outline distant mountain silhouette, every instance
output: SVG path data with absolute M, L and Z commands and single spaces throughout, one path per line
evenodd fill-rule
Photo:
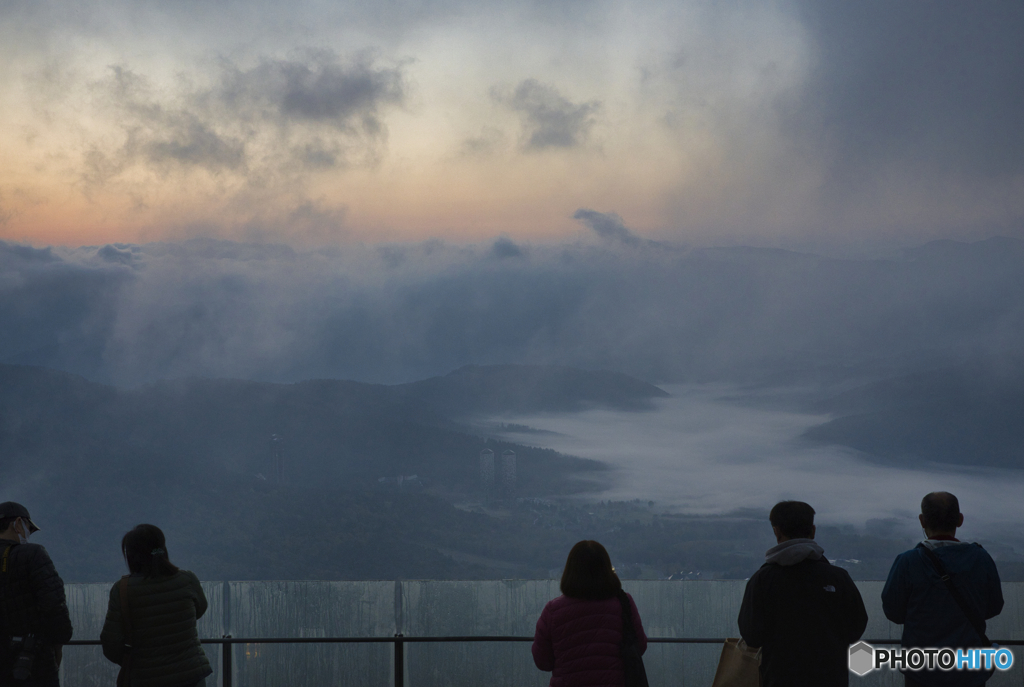
M 282 436 L 289 476 L 297 482 L 364 479 L 414 471 L 458 486 L 484 440 L 461 432 L 457 419 L 482 414 L 567 410 L 598 406 L 640 410 L 667 393 L 656 387 L 621 374 L 556 367 L 504 366 L 470 366 L 441 377 L 395 386 L 336 380 L 311 380 L 288 385 L 221 379 L 192 379 L 163 381 L 128 390 L 93 383 L 75 375 L 42 368 L 0 365 L 0 450 L 7 460 L 25 460 L 41 467 L 93 466 L 123 460 L 190 461 L 208 467 L 251 473 L 267 471 L 270 434 Z M 539 449 L 516 447 L 522 462 L 541 458 L 551 468 L 579 462 Z
M 604 467 L 596 462 L 473 434 L 459 419 L 487 413 L 569 410 L 597 406 L 638 409 L 667 394 L 658 388 L 623 375 L 559 368 L 505 366 L 465 368 L 443 377 L 397 387 L 327 379 L 280 385 L 222 378 L 163 381 L 128 390 L 95 383 L 75 375 L 37 367 L 0 365 L 0 462 L 5 474 L 1 497 L 28 503 L 46 530 L 46 545 L 75 565 L 67 579 L 104 579 L 119 569 L 116 544 L 122 532 L 143 520 L 169 525 L 191 556 L 204 560 L 208 573 L 234 577 L 474 577 L 484 573 L 436 552 L 435 546 L 458 549 L 457 532 L 469 537 L 489 518 L 453 509 L 450 499 L 481 498 L 478 456 L 483 447 L 517 454 L 519 493 L 538 496 L 577 492 L 586 487 L 575 479 L 581 474 L 601 475 Z M 270 436 L 279 436 L 282 475 L 279 479 Z M 412 491 L 397 486 L 397 477 L 414 476 Z
M 818 409 L 840 417 L 806 431 L 806 438 L 845 445 L 886 460 L 925 460 L 958 465 L 979 465 L 1012 468 L 1024 468 L 1024 363 L 1017 357 L 979 359 L 975 364 L 935 369 L 875 382 L 841 394 L 821 404 Z
M 624 410 L 641 410 L 649 407 L 654 399 L 669 397 L 662 389 L 624 374 L 604 371 L 586 371 L 569 367 L 551 366 L 504 365 L 483 366 L 468 365 L 442 377 L 436 377 L 395 387 L 410 398 L 416 399 L 439 412 L 456 415 L 535 412 L 540 411 L 577 411 L 590 407 L 601 406 Z

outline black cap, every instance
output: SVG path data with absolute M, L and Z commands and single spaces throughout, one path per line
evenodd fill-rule
M 13 518 L 19 517 L 28 523 L 29 533 L 33 533 L 41 529 L 32 521 L 27 508 L 18 503 L 9 501 L 0 504 L 0 519 Z

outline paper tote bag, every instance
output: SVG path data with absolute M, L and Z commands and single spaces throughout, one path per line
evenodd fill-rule
M 749 648 L 742 639 L 728 638 L 724 644 L 712 687 L 759 687 L 761 683 L 759 670 L 760 658 L 760 651 Z

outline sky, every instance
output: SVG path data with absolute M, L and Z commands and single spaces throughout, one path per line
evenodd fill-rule
M 1019 2 L 783 0 L 682 1 L 392 0 L 386 1 L 0 0 L 0 239 L 17 244 L 78 246 L 214 238 L 312 248 L 357 244 L 489 241 L 502 236 L 513 242 L 558 243 L 599 231 L 592 219 L 612 215 L 638 239 L 697 245 L 837 246 L 1024 235 L 1024 5 Z

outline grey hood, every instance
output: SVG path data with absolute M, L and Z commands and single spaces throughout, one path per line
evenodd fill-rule
M 815 560 L 822 559 L 824 551 L 813 539 L 795 538 L 779 544 L 767 550 L 766 555 L 766 563 L 775 563 L 782 566 L 792 566 L 807 559 Z

